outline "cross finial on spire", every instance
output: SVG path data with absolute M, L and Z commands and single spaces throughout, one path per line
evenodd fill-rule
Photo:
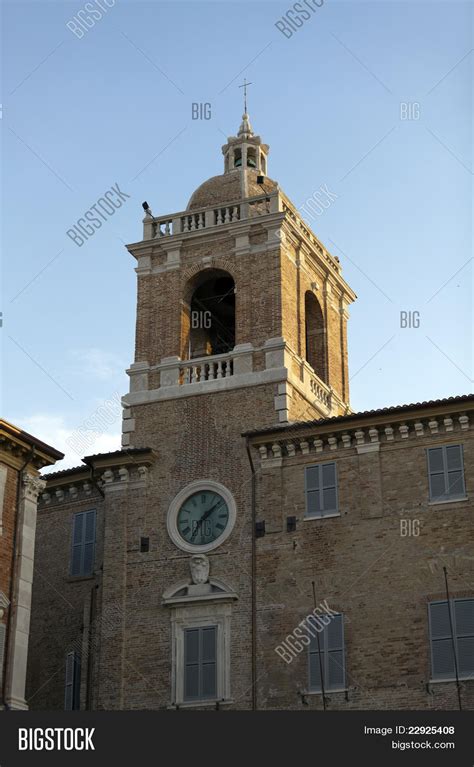
M 248 82 L 247 81 L 245 77 L 244 79 L 244 83 L 241 85 L 239 85 L 239 88 L 244 88 L 244 114 L 247 114 L 247 87 L 254 83 Z

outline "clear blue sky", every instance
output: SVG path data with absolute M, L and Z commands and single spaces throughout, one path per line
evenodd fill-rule
M 352 407 L 361 410 L 466 393 L 472 389 L 472 94 L 472 4 L 452 2 L 326 2 L 287 40 L 274 25 L 290 6 L 271 2 L 127 2 L 120 0 L 79 40 L 65 25 L 84 5 L 80 2 L 3 3 L 3 314 L 2 343 L 4 364 L 3 413 L 9 419 L 63 450 L 66 438 L 106 399 L 129 388 L 124 370 L 133 359 L 136 287 L 135 263 L 122 244 L 141 239 L 141 202 L 147 199 L 156 215 L 184 209 L 191 192 L 205 179 L 222 171 L 221 144 L 238 129 L 242 111 L 240 82 L 250 79 L 249 110 L 254 128 L 271 147 L 268 171 L 298 207 L 324 183 L 337 197 L 328 210 L 309 222 L 319 238 L 341 259 L 345 277 L 359 297 L 351 310 L 349 340 Z M 66 231 L 116 181 L 131 199 L 80 249 L 66 235 Z M 90 453 L 118 446 L 119 420 L 93 444 Z M 190 104 L 203 101 L 212 104 L 211 120 L 192 121 Z M 420 328 L 400 328 L 400 310 L 420 311 Z M 419 120 L 400 120 L 400 102 L 419 103 Z

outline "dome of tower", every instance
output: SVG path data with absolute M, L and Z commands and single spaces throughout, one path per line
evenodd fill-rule
M 262 172 L 253 169 L 241 168 L 208 179 L 195 190 L 188 203 L 187 210 L 193 210 L 215 205 L 222 205 L 239 200 L 261 195 L 275 191 L 278 187 L 277 182 L 265 176 L 263 184 L 257 184 L 257 178 Z
M 237 136 L 229 136 L 227 143 L 221 148 L 224 156 L 224 173 L 208 179 L 195 190 L 188 203 L 187 210 L 194 210 L 207 207 L 224 205 L 249 198 L 272 193 L 278 188 L 278 184 L 266 176 L 269 146 L 261 141 L 260 136 L 255 136 L 245 104 L 245 109 Z M 263 178 L 263 184 L 257 183 L 257 177 Z

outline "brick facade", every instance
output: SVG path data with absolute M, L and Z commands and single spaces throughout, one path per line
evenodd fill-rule
M 257 601 L 259 647 L 258 666 L 263 675 L 259 685 L 259 708 L 322 708 L 321 694 L 308 694 L 308 657 L 304 650 L 287 663 L 274 650 L 313 609 L 313 580 L 318 603 L 325 601 L 345 618 L 347 691 L 327 694 L 327 706 L 336 709 L 439 709 L 459 707 L 455 682 L 432 682 L 427 603 L 446 598 L 443 566 L 448 570 L 450 598 L 474 597 L 474 535 L 472 494 L 474 490 L 474 442 L 472 430 L 462 429 L 457 418 L 467 412 L 472 422 L 474 398 L 469 399 L 466 410 L 447 405 L 434 410 L 367 419 L 344 426 L 337 423 L 295 431 L 288 427 L 281 432 L 252 438 L 258 455 L 264 443 L 269 457 L 259 462 L 257 506 L 259 520 L 265 520 L 267 535 L 258 540 Z M 430 504 L 426 450 L 430 446 L 463 444 L 467 499 L 445 503 Z M 337 462 L 340 515 L 325 519 L 305 517 L 304 468 L 328 461 Z M 474 707 L 474 681 L 463 681 L 461 693 L 464 709 Z M 358 428 L 365 437 L 365 443 L 359 453 L 354 435 Z M 282 458 L 276 463 L 270 446 L 281 443 Z M 286 532 L 286 518 L 296 516 L 296 531 Z M 386 425 L 396 432 L 393 441 L 387 440 Z M 427 422 L 439 424 L 438 433 L 432 433 Z M 397 431 L 399 425 L 408 426 L 405 438 Z M 369 441 L 369 429 L 376 430 L 376 442 Z M 414 423 L 423 424 L 423 435 L 416 433 Z M 343 445 L 342 434 L 350 439 Z M 448 429 L 441 425 L 447 417 Z M 317 453 L 313 441 L 319 440 Z

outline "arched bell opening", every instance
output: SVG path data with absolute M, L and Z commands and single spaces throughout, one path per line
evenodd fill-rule
M 253 148 L 249 147 L 247 150 L 247 167 L 255 169 L 256 167 L 257 169 L 256 150 Z
M 210 269 L 199 273 L 188 285 L 183 304 L 182 328 L 183 332 L 183 353 L 186 358 L 190 359 L 213 355 L 226 354 L 235 347 L 236 319 L 235 294 L 235 285 L 233 277 L 227 272 L 223 270 Z

